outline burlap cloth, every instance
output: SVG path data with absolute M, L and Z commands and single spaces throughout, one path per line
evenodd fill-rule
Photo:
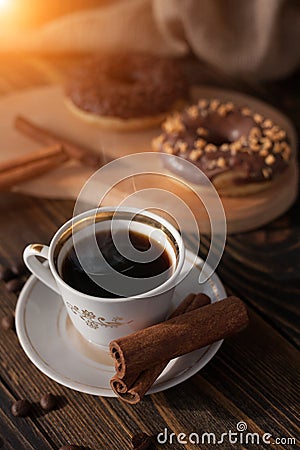
M 300 39 L 300 0 L 123 0 L 101 8 L 86 10 L 64 16 L 39 28 L 26 32 L 11 32 L 0 28 L 0 51 L 22 50 L 31 51 L 71 52 L 135 50 L 174 56 L 182 56 L 192 52 L 206 62 L 228 73 L 242 77 L 254 75 L 258 79 L 268 79 L 282 77 L 295 69 L 300 61 L 299 43 Z

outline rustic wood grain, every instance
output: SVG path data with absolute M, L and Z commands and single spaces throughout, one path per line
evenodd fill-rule
M 166 427 L 170 432 L 214 432 L 218 434 L 236 429 L 237 422 L 244 420 L 250 432 L 271 433 L 275 437 L 299 437 L 299 380 L 297 374 L 300 363 L 297 348 L 299 344 L 300 250 L 300 205 L 299 199 L 295 206 L 281 218 L 267 226 L 255 231 L 229 237 L 218 272 L 229 294 L 239 295 L 249 305 L 251 326 L 241 334 L 226 341 L 217 355 L 203 370 L 182 384 L 161 393 L 146 397 L 141 404 L 133 406 L 124 404 L 118 399 L 100 398 L 72 391 L 50 380 L 31 363 L 21 348 L 14 332 L 0 330 L 0 449 L 14 450 L 33 449 L 39 450 L 58 449 L 61 445 L 72 442 L 91 450 L 99 449 L 122 450 L 130 448 L 130 435 L 140 431 L 155 435 Z M 0 195 L 0 264 L 11 264 L 21 260 L 22 250 L 30 242 L 49 242 L 56 229 L 72 215 L 74 202 L 38 199 L 9 193 Z M 65 58 L 24 56 L 0 58 L 0 95 L 20 89 L 60 81 L 74 57 Z M 204 81 L 227 87 L 235 87 L 246 92 L 255 93 L 290 112 L 297 126 L 300 126 L 300 78 L 292 77 L 288 81 L 257 86 L 254 80 L 241 82 L 236 86 L 234 80 L 207 69 L 200 74 Z M 34 403 L 33 413 L 27 419 L 15 418 L 10 413 L 11 402 L 24 396 Z M 0 281 L 0 319 L 14 309 L 18 297 L 5 291 L 4 283 Z M 38 404 L 41 394 L 49 390 L 60 397 L 58 409 L 48 413 L 42 412 Z M 182 449 L 180 444 L 159 445 L 155 442 L 151 448 Z M 203 235 L 201 251 L 204 256 L 209 244 L 209 239 Z M 212 449 L 207 443 L 198 447 L 190 444 L 183 448 Z M 246 445 L 236 446 L 225 445 L 221 448 L 251 448 Z M 252 444 L 251 449 L 266 449 L 271 447 Z M 290 445 L 276 445 L 277 449 L 295 449 Z
M 0 432 L 0 448 L 18 450 L 34 450 L 35 448 L 46 449 L 44 450 L 53 448 L 50 442 L 33 422 L 31 418 L 21 419 L 23 418 L 14 418 L 10 411 L 11 404 L 15 399 L 9 390 L 5 386 L 3 382 L 0 382 L 0 403 L 1 407 L 0 412 L 0 421 L 1 425 Z
M 295 371 L 300 362 L 296 349 L 255 313 L 251 318 L 251 327 L 241 335 L 227 341 L 219 354 L 201 373 L 184 383 L 165 392 L 147 397 L 142 404 L 134 407 L 122 404 L 118 399 L 101 399 L 71 391 L 53 382 L 38 371 L 25 355 L 12 331 L 0 332 L 1 346 L 0 352 L 1 382 L 10 389 L 11 395 L 15 398 L 26 397 L 37 403 L 41 394 L 48 390 L 62 397 L 62 407 L 56 411 L 41 415 L 38 406 L 32 418 L 25 420 L 41 433 L 54 449 L 66 442 L 74 442 L 92 448 L 106 448 L 123 449 L 129 445 L 131 435 L 140 430 L 154 434 L 167 428 L 172 432 L 215 432 L 233 428 L 239 420 L 245 420 L 252 432 L 268 432 L 281 436 L 297 436 L 297 410 L 300 398 Z M 0 208 L 6 212 L 0 231 L 0 258 L 2 263 L 13 262 L 21 258 L 21 250 L 30 240 L 48 242 L 55 229 L 72 214 L 73 203 L 69 201 L 42 200 L 8 193 L 0 198 Z M 0 312 L 1 317 L 14 309 L 16 295 L 6 293 L 2 282 Z M 36 436 L 27 435 L 22 431 L 27 439 L 32 439 L 34 447 L 39 449 Z M 16 234 L 8 241 L 11 223 Z M 231 249 L 229 245 L 222 260 L 226 261 Z M 180 448 L 180 445 L 167 444 L 164 448 Z M 241 273 L 232 271 L 237 283 Z M 235 264 L 235 271 L 242 264 L 237 260 Z M 14 431 L 6 429 L 4 436 Z M 222 261 L 220 274 L 226 264 Z M 251 297 L 243 297 L 251 304 Z M 210 447 L 202 445 L 203 450 Z M 18 419 L 18 423 L 23 423 L 22 419 Z M 20 228 L 25 231 L 17 233 Z

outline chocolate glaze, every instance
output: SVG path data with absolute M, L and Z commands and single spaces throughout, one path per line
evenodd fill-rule
M 195 139 L 197 137 L 197 130 L 200 126 L 204 128 L 209 132 L 205 138 L 208 143 L 212 143 L 218 146 L 224 143 L 230 143 L 236 141 L 243 135 L 248 135 L 250 130 L 256 125 L 251 117 L 243 117 L 239 111 L 234 111 L 230 113 L 225 117 L 221 117 L 217 112 L 213 112 L 204 117 L 200 116 L 196 119 L 191 117 L 185 109 L 182 115 L 182 121 L 185 126 L 186 136 L 189 135 L 189 141 L 194 143 Z
M 136 118 L 155 115 L 169 111 L 177 100 L 188 99 L 188 85 L 177 63 L 172 60 L 155 56 L 138 54 L 109 55 L 111 56 L 89 58 L 74 69 L 66 83 L 65 90 L 66 95 L 76 106 L 85 111 L 99 115 L 118 117 L 124 119 Z
M 163 132 L 158 139 L 154 140 L 153 146 L 157 150 L 178 156 L 191 162 L 198 167 L 212 180 L 220 174 L 233 170 L 237 173 L 234 179 L 234 184 L 242 184 L 272 180 L 276 174 L 283 172 L 290 162 L 290 148 L 286 138 L 279 139 L 277 133 L 284 131 L 271 122 L 270 126 L 261 125 L 266 121 L 262 116 L 252 113 L 243 114 L 243 109 L 234 107 L 224 115 L 219 114 L 218 110 L 211 111 L 209 100 L 206 109 L 195 105 L 183 111 L 182 114 L 168 118 L 163 125 Z M 191 175 L 184 166 L 175 158 L 163 158 L 163 163 L 168 169 L 194 183 L 200 183 L 200 178 L 195 179 L 195 174 Z M 200 139 L 205 139 L 205 144 L 201 149 L 201 154 L 196 158 L 192 158 L 193 152 L 197 151 L 196 142 Z M 252 135 L 254 127 L 258 131 L 260 138 L 254 140 Z M 199 136 L 199 127 L 204 128 L 205 136 Z M 241 146 L 238 150 L 233 147 L 239 141 Z M 267 150 L 264 146 L 267 138 L 269 141 Z M 180 148 L 181 143 L 186 143 L 186 148 Z M 213 144 L 213 151 L 209 150 L 210 144 Z M 278 152 L 278 145 L 283 147 Z M 223 144 L 227 144 L 228 149 L 225 148 Z M 195 110 L 190 114 L 191 108 Z M 176 123 L 173 127 L 175 118 Z

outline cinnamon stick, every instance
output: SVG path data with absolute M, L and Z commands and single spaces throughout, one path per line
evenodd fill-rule
M 15 120 L 15 125 L 16 129 L 32 139 L 45 145 L 59 144 L 63 146 L 65 150 L 69 157 L 78 160 L 83 164 L 95 168 L 100 167 L 101 163 L 101 157 L 94 152 L 59 136 L 37 125 L 31 121 L 21 116 L 17 116 Z
M 152 326 L 115 340 L 110 343 L 110 351 L 115 363 L 116 374 L 122 379 L 129 373 L 142 371 L 146 367 L 166 361 L 206 346 L 231 335 L 241 330 L 247 325 L 248 321 L 247 311 L 245 306 L 239 298 L 232 296 L 223 300 L 183 314 L 156 325 Z
M 42 150 L 39 153 L 36 158 L 29 159 L 24 156 L 20 160 L 14 159 L 0 165 L 0 191 L 6 190 L 22 182 L 27 181 L 40 176 L 45 173 L 57 167 L 68 160 L 68 155 L 62 151 L 61 146 L 56 146 L 51 148 Z
M 35 161 L 45 160 L 52 156 L 55 156 L 62 153 L 63 151 L 62 145 L 58 144 L 54 144 L 31 152 L 29 152 L 24 155 L 14 158 L 8 160 L 0 163 L 0 173 L 8 171 L 31 163 Z
M 139 402 L 145 394 L 151 387 L 160 374 L 161 374 L 169 362 L 168 360 L 155 365 L 148 370 L 144 370 L 140 373 L 132 373 L 129 378 L 127 374 L 122 380 L 116 375 L 110 380 L 110 384 L 113 391 L 124 401 L 131 404 L 135 404 Z M 210 298 L 206 295 L 201 293 L 196 295 L 192 294 L 188 295 L 172 314 L 170 318 L 176 317 L 189 311 L 192 311 L 200 307 L 210 304 Z

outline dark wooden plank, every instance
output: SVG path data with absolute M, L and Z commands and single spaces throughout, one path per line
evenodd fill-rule
M 0 254 L 0 262 L 12 263 L 18 260 L 22 260 L 22 256 L 23 250 L 27 244 L 35 242 L 49 243 L 54 233 L 68 218 L 72 217 L 73 206 L 73 202 L 69 201 L 52 201 L 14 194 L 2 194 L 0 196 L 0 213 L 1 217 L 0 238 L 1 253 Z
M 49 450 L 53 448 L 40 430 L 35 425 L 30 417 L 26 418 L 19 418 L 13 417 L 10 411 L 11 405 L 16 398 L 13 396 L 1 381 L 0 378 L 0 448 L 18 450 L 33 450 L 38 448 L 42 450 Z
M 226 286 L 248 303 L 277 330 L 291 342 L 298 347 L 300 343 L 300 312 L 299 308 L 300 288 L 300 200 L 299 198 L 293 208 L 287 213 L 267 226 L 250 232 L 227 237 L 226 247 L 217 271 Z M 201 236 L 201 256 L 205 259 L 210 243 L 209 237 Z
M 300 346 L 300 333 L 299 329 L 300 319 L 299 301 L 300 295 L 300 236 L 299 219 L 300 204 L 299 199 L 295 206 L 285 215 L 264 228 L 245 234 L 229 237 L 227 248 L 219 268 L 219 274 L 234 291 L 255 307 L 258 312 L 294 344 Z
M 123 450 L 128 445 L 131 434 L 139 430 L 157 434 L 167 427 L 170 432 L 200 433 L 225 431 L 233 428 L 239 420 L 243 420 L 247 423 L 251 432 L 269 432 L 277 436 L 295 436 L 297 429 L 297 416 L 300 394 L 295 371 L 299 364 L 299 357 L 295 349 L 282 338 L 269 326 L 256 315 L 252 315 L 252 326 L 242 334 L 227 341 L 217 357 L 198 375 L 191 380 L 165 392 L 146 398 L 141 404 L 134 407 L 122 404 L 118 399 L 101 399 L 71 391 L 53 382 L 39 372 L 29 361 L 17 343 L 16 337 L 10 332 L 1 334 L 2 345 L 0 352 L 3 379 L 19 397 L 25 396 L 37 402 L 41 393 L 50 390 L 56 394 L 65 397 L 65 404 L 61 409 L 39 416 L 38 407 L 33 422 L 55 445 L 74 440 L 91 448 L 111 448 Z M 167 448 L 181 448 L 179 444 L 174 446 L 170 444 Z M 200 448 L 210 448 L 207 444 Z
M 157 394 L 145 399 L 143 403 L 132 407 L 124 404 L 123 408 L 127 413 L 120 418 L 132 418 L 140 423 L 141 429 L 154 433 L 163 430 L 163 418 L 167 424 L 168 433 L 189 433 L 193 431 L 201 434 L 209 431 L 217 434 L 236 429 L 236 424 L 243 419 L 248 425 L 250 432 L 256 432 L 260 433 L 269 432 L 275 437 L 297 437 L 299 430 L 298 426 L 297 409 L 299 405 L 299 386 L 292 382 L 296 380 L 295 367 L 300 363 L 297 351 L 282 338 L 254 314 L 251 318 L 252 324 L 242 335 L 229 339 L 224 345 L 218 356 L 202 371 L 190 380 L 163 393 Z M 114 400 L 104 400 L 115 409 L 115 414 L 121 416 L 117 405 Z M 151 423 L 148 422 L 149 412 L 151 416 Z M 169 448 L 180 448 L 180 446 L 170 446 Z M 293 446 L 284 446 L 281 448 L 293 448 Z M 212 448 L 204 445 L 200 448 Z M 269 448 L 262 446 L 253 448 Z M 265 337 L 261 343 L 261 336 Z M 153 411 L 153 404 L 157 411 Z
M 273 329 L 255 314 L 251 314 L 251 324 L 249 328 L 237 337 L 230 338 L 226 341 L 218 354 L 206 367 L 190 380 L 154 398 L 158 400 L 157 410 L 165 416 L 171 430 L 187 432 L 195 431 L 201 434 L 208 431 L 220 434 L 229 430 L 236 431 L 236 424 L 241 420 L 247 423 L 249 432 L 270 433 L 275 437 L 299 437 L 299 419 L 298 415 L 300 392 L 295 371 L 300 362 L 298 353 L 291 345 L 287 346 L 285 340 L 274 333 Z M 281 447 L 293 449 L 295 445 Z M 269 448 L 263 445 L 258 448 Z

